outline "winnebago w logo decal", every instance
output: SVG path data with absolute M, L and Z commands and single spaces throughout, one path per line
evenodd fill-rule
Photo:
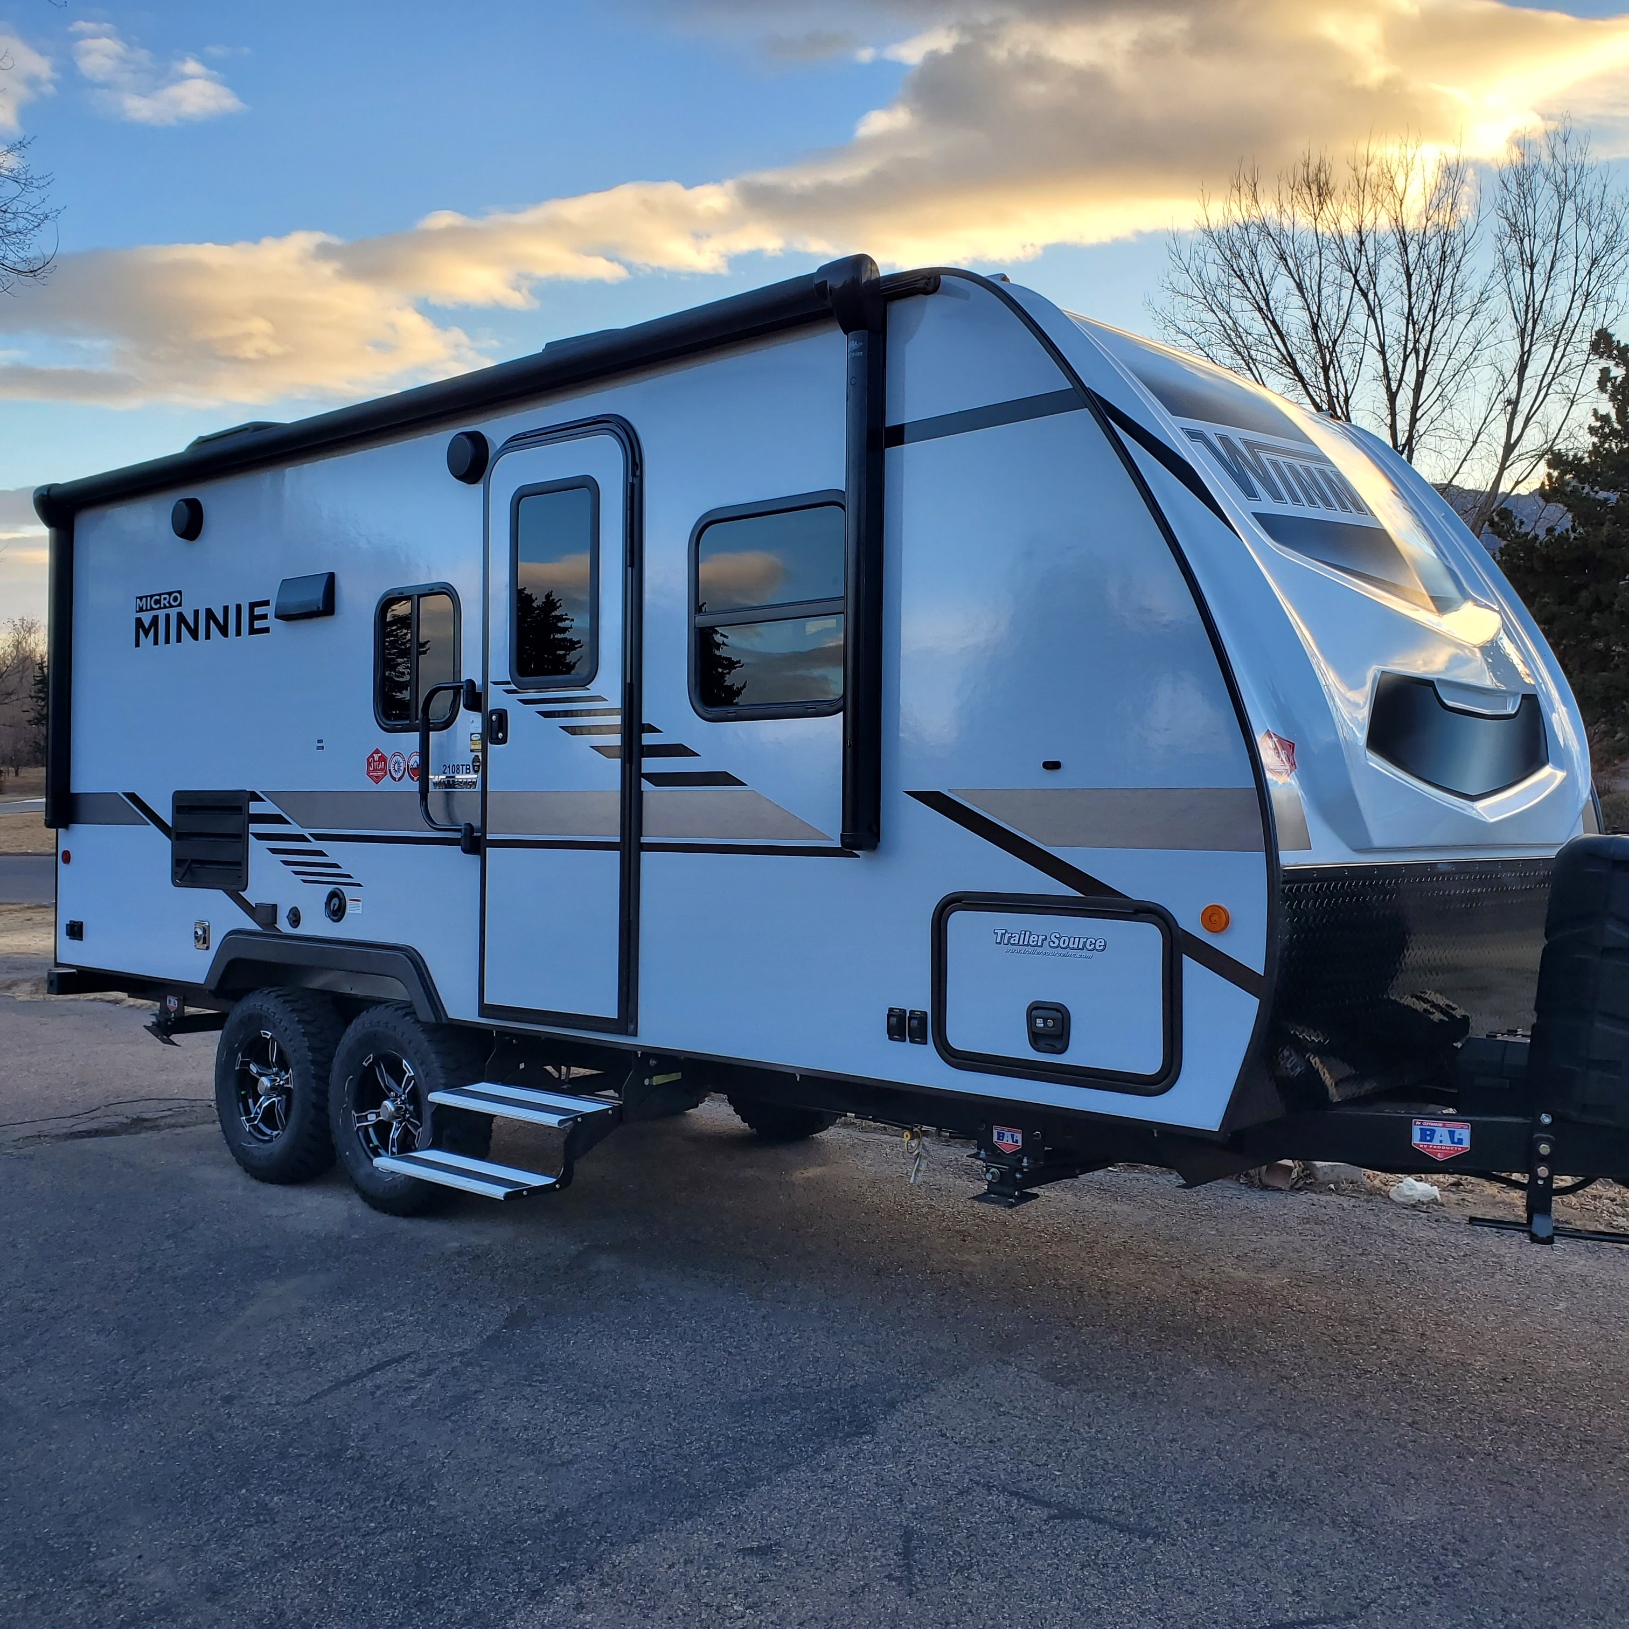
M 1346 478 L 1326 459 L 1309 448 L 1305 453 L 1241 434 L 1237 437 L 1218 430 L 1208 431 L 1183 426 L 1187 437 L 1207 450 L 1246 500 L 1257 502 L 1265 499 L 1281 504 L 1329 512 L 1368 516 L 1372 513 Z

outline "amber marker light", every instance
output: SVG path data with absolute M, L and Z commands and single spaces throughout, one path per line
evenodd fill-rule
M 1205 930 L 1214 934 L 1220 934 L 1227 930 L 1231 922 L 1231 914 L 1226 907 L 1218 903 L 1212 903 L 1204 907 L 1200 914 L 1200 922 Z

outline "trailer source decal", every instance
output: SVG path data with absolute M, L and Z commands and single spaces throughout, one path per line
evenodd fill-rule
M 1417 1150 L 1437 1160 L 1446 1160 L 1469 1151 L 1471 1144 L 1471 1127 L 1469 1122 L 1413 1119 L 1411 1145 Z

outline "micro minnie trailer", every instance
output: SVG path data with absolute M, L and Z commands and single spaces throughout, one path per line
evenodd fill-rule
M 1379 1169 L 1525 1172 L 1534 1235 L 1548 1236 L 1554 1176 L 1629 1175 L 1629 1114 L 1608 972 L 1617 839 L 1596 838 L 1583 726 L 1554 658 L 1492 561 L 1430 486 L 1374 439 L 1176 352 L 1078 318 L 1009 283 L 954 270 L 885 276 L 864 256 L 674 317 L 552 344 L 535 356 L 294 424 L 244 424 L 159 461 L 38 492 L 52 536 L 49 822 L 59 833 L 56 991 L 118 988 L 157 997 L 156 1033 L 222 1027 L 216 1089 L 226 1142 L 252 1176 L 295 1181 L 339 1157 L 369 1203 L 410 1212 L 447 1185 L 502 1199 L 564 1184 L 577 1157 L 624 1116 L 677 1111 L 718 1090 L 765 1136 L 812 1135 L 844 1111 L 976 1137 L 990 1198 L 1014 1205 L 1040 1184 L 1122 1159 L 1158 1163 L 1199 1182 L 1285 1157 L 1352 1159 Z M 494 1115 L 560 1129 L 557 1169 L 526 1172 L 487 1158 Z

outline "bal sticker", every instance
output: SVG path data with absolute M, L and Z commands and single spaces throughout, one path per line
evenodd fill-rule
M 1471 1126 L 1468 1122 L 1416 1119 L 1412 1123 L 1412 1146 L 1417 1150 L 1437 1160 L 1446 1160 L 1469 1151 L 1471 1144 Z
M 419 754 L 416 749 L 407 757 L 406 772 L 410 780 L 416 783 L 419 778 L 419 769 L 420 761 Z
M 388 764 L 389 776 L 393 782 L 398 782 L 403 779 L 407 771 L 407 761 L 405 755 L 399 751 L 395 751 L 390 756 Z
M 1004 1153 L 1013 1154 L 1021 1150 L 1023 1142 L 1023 1134 L 1020 1129 L 996 1125 L 992 1130 L 992 1140 L 996 1148 Z
M 369 779 L 376 785 L 382 782 L 388 772 L 388 762 L 384 753 L 376 747 L 370 752 L 366 761 L 365 770 Z

